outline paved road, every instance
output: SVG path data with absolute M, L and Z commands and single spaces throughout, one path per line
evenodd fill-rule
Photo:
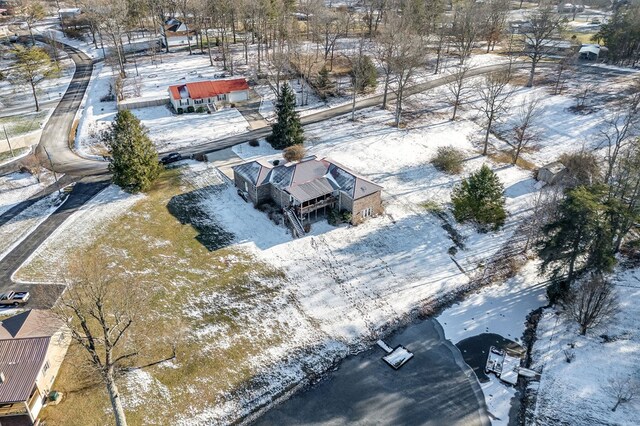
M 0 293 L 10 290 L 25 289 L 33 293 L 29 307 L 49 307 L 57 298 L 64 287 L 47 284 L 30 285 L 16 284 L 11 281 L 11 276 L 28 258 L 68 217 L 76 211 L 86 202 L 110 183 L 102 178 L 84 179 L 85 180 L 76 184 L 64 204 L 43 222 L 17 246 L 0 261 Z
M 200 155 L 223 149 L 254 139 L 264 138 L 271 133 L 271 128 L 267 126 L 247 133 L 240 134 L 198 145 L 181 151 L 182 154 Z M 331 108 L 302 117 L 301 121 L 303 125 L 308 125 L 320 122 L 343 115 L 351 113 L 353 107 L 351 103 Z M 448 75 L 427 82 L 414 85 L 405 89 L 405 98 L 449 83 L 456 78 L 452 75 Z M 479 67 L 471 69 L 467 72 L 467 78 L 473 77 L 492 72 L 505 70 L 510 66 L 507 64 L 499 64 Z M 383 94 L 368 97 L 356 102 L 355 109 L 360 110 L 376 106 L 381 104 L 383 100 Z M 524 62 L 519 62 L 511 65 L 514 68 L 529 68 L 531 64 Z M 388 95 L 388 100 L 392 101 L 396 99 L 396 94 L 391 91 Z M 548 64 L 539 64 L 539 67 L 550 65 Z
M 93 67 L 93 62 L 86 54 L 68 45 L 63 46 L 76 65 L 76 70 L 68 89 L 55 110 L 44 129 L 37 151 L 38 156 L 48 168 L 52 168 L 58 172 L 81 175 L 90 175 L 107 173 L 107 163 L 84 158 L 79 156 L 70 149 L 67 142 L 73 122 L 89 82 Z M 258 139 L 268 136 L 271 131 L 270 126 L 266 126 L 241 134 L 216 140 L 181 150 L 182 155 L 196 155 L 221 150 L 254 139 Z M 352 104 L 346 104 L 302 117 L 302 124 L 307 125 L 316 123 L 342 115 L 350 113 L 352 109 Z M 454 76 L 444 76 L 428 82 L 414 85 L 405 90 L 406 96 L 417 94 L 448 83 L 453 80 Z M 505 69 L 509 66 L 503 64 L 479 67 L 469 70 L 467 76 L 471 77 Z M 355 110 L 359 110 L 382 104 L 383 95 L 375 95 L 356 102 Z M 514 63 L 513 68 L 526 68 L 531 65 L 527 63 Z M 397 96 L 393 93 L 388 93 L 388 101 L 393 101 Z M 47 159 L 45 147 L 51 158 L 51 164 Z
M 74 153 L 68 145 L 69 137 L 76 115 L 90 80 L 93 68 L 93 60 L 79 50 L 64 44 L 64 49 L 74 62 L 76 68 L 74 74 L 67 90 L 44 127 L 36 153 L 43 165 L 48 168 L 53 168 L 56 172 L 79 175 L 91 175 L 107 173 L 107 163 L 83 158 Z
M 444 333 L 436 320 L 429 319 L 409 326 L 387 339 L 387 344 L 392 347 L 402 344 L 414 353 L 414 358 L 399 370 L 395 372 L 380 359 L 385 353 L 377 347 L 343 361 L 337 371 L 331 373 L 319 384 L 294 396 L 255 421 L 259 425 L 300 425 L 304 424 L 325 425 L 443 425 L 490 426 L 483 394 L 472 370 L 465 364 L 459 351 L 452 343 L 444 339 Z

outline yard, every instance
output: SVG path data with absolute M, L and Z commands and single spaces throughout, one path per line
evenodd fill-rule
M 236 390 L 250 397 L 252 389 L 244 387 L 260 367 L 270 363 L 286 355 L 277 350 L 286 341 L 305 342 L 295 335 L 313 328 L 291 303 L 282 272 L 259 261 L 244 249 L 224 247 L 232 236 L 208 222 L 201 204 L 202 192 L 181 177 L 178 169 L 165 173 L 154 189 L 146 197 L 129 197 L 110 187 L 86 212 L 77 215 L 83 220 L 101 221 L 103 227 L 90 229 L 78 229 L 72 242 L 61 248 L 55 243 L 67 237 L 75 222 L 49 240 L 38 256 L 17 274 L 21 279 L 46 280 L 64 269 L 64 260 L 78 259 L 95 249 L 130 273 L 134 283 L 151 296 L 148 306 L 141 307 L 142 320 L 138 325 L 147 334 L 149 350 L 140 363 L 164 358 L 171 354 L 171 342 L 177 342 L 177 359 L 143 370 L 136 370 L 122 377 L 121 387 L 129 421 L 133 424 L 188 424 L 193 416 L 224 404 L 230 392 Z M 66 394 L 61 405 L 46 409 L 42 419 L 52 424 L 85 425 L 88 421 L 102 423 L 108 422 L 108 400 L 102 386 L 94 383 L 86 369 L 76 368 L 83 364 L 84 354 L 74 347 L 67 357 L 55 388 Z M 56 254 L 65 254 L 62 263 Z M 235 410 L 235 406 L 226 406 L 227 410 Z M 103 214 L 99 219 L 92 213 Z

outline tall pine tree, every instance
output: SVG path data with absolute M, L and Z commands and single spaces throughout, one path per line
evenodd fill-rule
M 103 140 L 108 146 L 111 159 L 108 170 L 113 174 L 112 180 L 115 184 L 132 193 L 148 190 L 160 172 L 161 168 L 159 164 L 157 151 L 137 117 L 127 110 L 118 112 L 113 123 L 103 136 Z
M 267 141 L 276 149 L 283 149 L 287 147 L 299 144 L 303 144 L 304 138 L 302 126 L 297 112 L 295 108 L 296 101 L 294 92 L 288 84 L 283 84 L 276 105 L 277 122 L 272 125 L 272 134 L 267 137 Z
M 538 253 L 542 261 L 540 268 L 543 273 L 551 270 L 553 278 L 559 278 L 566 274 L 566 283 L 572 282 L 579 273 L 587 271 L 601 272 L 608 272 L 613 268 L 615 261 L 610 225 L 608 221 L 608 207 L 606 203 L 607 188 L 603 184 L 589 187 L 580 186 L 570 190 L 560 206 L 557 219 L 545 226 L 543 232 L 546 238 L 539 244 Z
M 453 213 L 455 217 L 459 222 L 474 221 L 479 225 L 482 231 L 488 228 L 497 229 L 503 225 L 506 218 L 505 201 L 503 194 L 504 188 L 497 175 L 485 164 L 481 169 L 462 181 L 459 185 L 455 187 L 452 195 Z

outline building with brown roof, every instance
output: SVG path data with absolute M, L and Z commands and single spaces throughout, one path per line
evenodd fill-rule
M 272 202 L 284 210 L 286 217 L 290 220 L 292 228 L 298 234 L 302 234 L 295 222 L 303 225 L 324 217 L 333 209 L 351 212 L 351 224 L 359 224 L 368 217 L 377 215 L 383 212 L 381 197 L 382 187 L 370 181 L 344 166 L 330 159 L 311 156 L 300 161 L 275 165 L 271 162 L 260 160 L 251 161 L 233 167 L 235 185 L 255 206 L 267 202 Z
M 29 310 L 0 322 L 0 425 L 10 420 L 13 424 L 33 424 L 46 401 L 70 342 L 70 334 L 63 323 L 49 311 L 37 310 Z

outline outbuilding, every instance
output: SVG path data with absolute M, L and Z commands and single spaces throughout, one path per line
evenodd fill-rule
M 538 171 L 537 176 L 537 180 L 549 184 L 557 184 L 567 173 L 567 169 L 561 162 L 557 161 L 556 162 L 550 163 L 542 167 Z

